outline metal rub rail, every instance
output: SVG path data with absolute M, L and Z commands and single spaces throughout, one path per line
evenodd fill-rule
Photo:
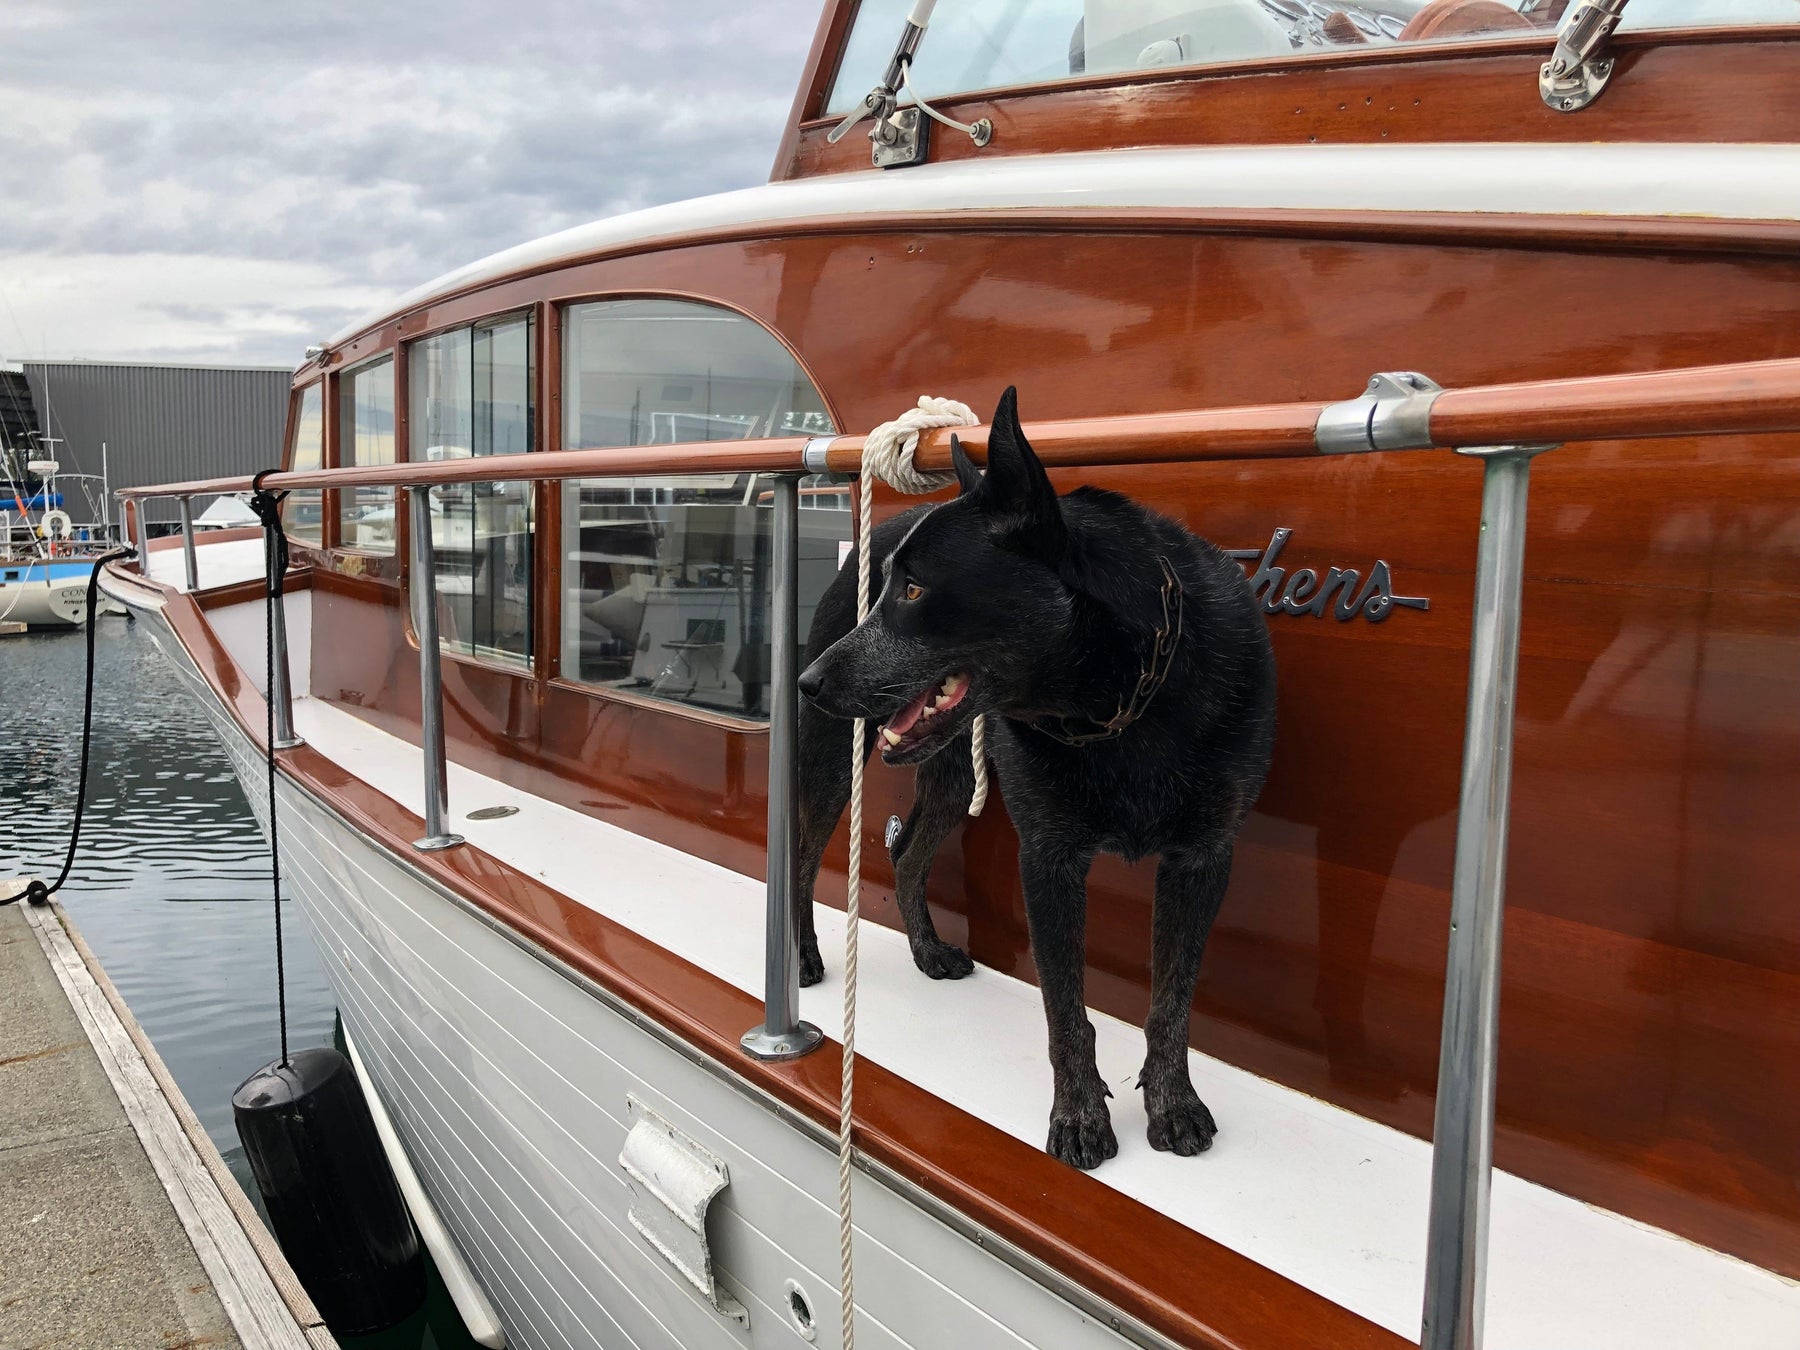
M 1484 476 L 1434 1139 L 1422 1340 L 1423 1350 L 1477 1350 L 1481 1342 L 1494 1116 L 1500 960 L 1523 564 L 1531 460 L 1565 441 L 1800 432 L 1800 359 L 1446 390 L 1412 371 L 1377 374 L 1360 397 L 1337 403 L 1297 403 L 1039 423 L 1026 427 L 1033 446 L 1051 468 L 1316 456 L 1445 448 L 1482 461 Z M 415 578 L 436 575 L 425 488 L 445 484 L 658 474 L 741 472 L 775 475 L 772 630 L 796 639 L 773 644 L 771 741 L 765 1021 L 745 1037 L 754 1052 L 776 1057 L 810 1050 L 817 1034 L 798 1020 L 796 857 L 797 495 L 793 487 L 804 473 L 857 473 L 863 438 L 836 436 L 569 451 L 269 474 L 263 481 L 272 490 L 382 486 L 407 487 L 411 497 L 411 564 Z M 455 847 L 459 840 L 445 829 L 445 767 L 435 612 L 428 586 L 413 586 L 421 662 L 427 816 L 420 848 Z M 249 477 L 125 489 L 117 495 L 129 501 L 250 491 Z M 925 470 L 950 467 L 948 432 L 925 434 L 915 460 Z M 183 510 L 184 564 L 189 590 L 198 584 L 189 511 Z M 277 726 L 293 733 L 285 678 L 276 679 Z M 987 427 L 957 433 L 976 459 L 984 457 Z M 277 673 L 286 676 L 285 634 L 277 627 Z

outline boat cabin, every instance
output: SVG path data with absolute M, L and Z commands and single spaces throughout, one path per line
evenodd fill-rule
M 933 394 L 988 412 L 1009 385 L 1061 491 L 1090 483 L 1128 494 L 1234 554 L 1267 618 L 1279 674 L 1278 747 L 1203 965 L 1192 1027 L 1196 1083 L 1221 1123 L 1217 1146 L 1196 1159 L 1151 1151 L 1134 1082 L 1149 996 L 1154 865 L 1101 857 L 1089 878 L 1085 981 L 1121 1155 L 1084 1175 L 1042 1153 L 1050 1079 L 1005 787 L 941 849 L 928 888 L 937 929 L 977 963 L 967 981 L 928 982 L 907 955 L 884 834 L 912 801 L 912 773 L 870 764 L 861 838 L 862 992 L 856 1103 L 859 1336 L 876 1345 L 1396 1346 L 1418 1342 L 1482 513 L 1482 465 L 1451 451 L 1280 454 L 1289 413 L 1356 400 L 1377 372 L 1412 372 L 1558 429 L 1534 467 L 1521 596 L 1485 1311 L 1489 1346 L 1794 1346 L 1800 1331 L 1800 642 L 1800 435 L 1767 408 L 1794 408 L 1800 337 L 1800 4 L 1508 0 L 943 0 L 920 36 L 904 0 L 830 0 L 766 185 L 579 226 L 460 268 L 325 342 L 296 373 L 284 455 L 288 626 L 298 747 L 280 751 L 284 852 L 354 1036 L 432 1193 L 516 1345 L 775 1345 L 837 1336 L 833 1183 L 847 832 L 840 824 L 813 895 L 827 975 L 798 1005 L 828 1038 L 819 1054 L 763 1064 L 736 1045 L 762 1009 L 772 719 L 795 654 L 775 649 L 774 572 L 792 546 L 799 633 L 857 540 L 852 440 Z M 174 543 L 107 583 L 160 622 L 258 797 L 265 682 L 260 537 L 222 531 L 186 576 Z M 643 1239 L 622 1149 L 647 1113 L 723 1161 L 731 1179 L 702 1226 L 717 1272 L 683 1281 Z M 1728 433 L 1662 391 L 1658 372 L 1756 365 L 1766 413 Z M 448 849 L 418 852 L 432 726 L 447 745 Z M 421 694 L 421 633 L 434 641 L 442 711 Z M 799 500 L 783 544 L 776 460 Z M 881 486 L 878 520 L 914 502 Z M 1750 376 L 1717 375 L 1720 409 Z M 1652 430 L 1609 433 L 1620 408 Z

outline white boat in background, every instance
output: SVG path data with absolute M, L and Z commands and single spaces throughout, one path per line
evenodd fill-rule
M 0 624 L 22 624 L 31 629 L 82 627 L 88 620 L 87 583 L 95 568 L 92 560 L 53 561 L 51 560 L 0 561 Z M 102 612 L 123 613 L 116 601 L 103 598 Z
M 25 465 L 39 480 L 38 487 L 22 487 L 12 453 L 0 453 L 0 623 L 38 629 L 82 627 L 88 620 L 88 585 L 98 559 L 114 547 L 110 523 L 104 518 L 109 484 L 104 476 L 62 473 L 55 460 L 31 460 Z M 87 523 L 77 522 L 64 508 L 65 494 L 58 490 L 60 480 L 75 480 L 82 487 L 98 486 L 100 504 Z M 99 613 L 123 614 L 125 608 L 109 598 L 98 595 Z

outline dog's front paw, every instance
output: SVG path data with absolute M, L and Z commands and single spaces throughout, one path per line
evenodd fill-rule
M 1185 1092 L 1173 1093 L 1174 1099 L 1166 1103 L 1147 1102 L 1148 1121 L 1147 1138 L 1153 1148 L 1183 1156 L 1192 1156 L 1210 1149 L 1217 1132 L 1217 1126 L 1210 1111 L 1190 1086 L 1184 1083 Z
M 1046 1149 L 1051 1155 L 1068 1164 L 1089 1171 L 1117 1154 L 1118 1147 L 1108 1111 L 1103 1100 L 1076 1107 L 1060 1107 L 1053 1110 Z
M 914 961 L 919 970 L 934 980 L 951 979 L 961 979 L 972 973 L 974 966 L 971 958 L 961 949 L 941 941 L 915 944 L 912 949 Z
M 802 939 L 799 945 L 799 982 L 802 987 L 810 987 L 818 984 L 823 980 L 824 969 L 821 955 L 816 938 Z

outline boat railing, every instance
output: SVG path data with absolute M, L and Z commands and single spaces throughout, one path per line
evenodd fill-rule
M 1412 371 L 1377 374 L 1358 398 L 1032 423 L 1025 432 L 1049 468 L 1230 461 L 1442 449 L 1480 460 L 1484 474 L 1433 1149 L 1422 1343 L 1425 1350 L 1474 1350 L 1481 1338 L 1494 1120 L 1501 938 L 1529 472 L 1534 457 L 1565 442 L 1800 432 L 1800 358 L 1616 375 L 1447 389 Z M 806 1052 L 816 1039 L 798 1017 L 797 854 L 798 500 L 802 475 L 859 472 L 864 438 L 846 435 L 573 450 L 268 474 L 263 484 L 273 490 L 387 486 L 409 490 L 413 620 L 419 638 L 426 821 L 420 849 L 452 847 L 461 841 L 445 828 L 446 769 L 428 489 L 444 484 L 731 472 L 773 475 L 772 656 L 764 1022 L 744 1037 L 750 1053 L 776 1059 Z M 181 498 L 187 587 L 198 587 L 188 498 L 250 490 L 247 477 L 127 489 L 118 494 L 134 504 L 155 497 Z M 924 434 L 914 460 L 925 471 L 950 468 L 950 432 Z M 984 457 L 988 427 L 956 432 L 977 461 Z M 293 728 L 284 689 L 278 691 L 278 727 Z M 286 676 L 285 633 L 278 633 L 277 669 Z

